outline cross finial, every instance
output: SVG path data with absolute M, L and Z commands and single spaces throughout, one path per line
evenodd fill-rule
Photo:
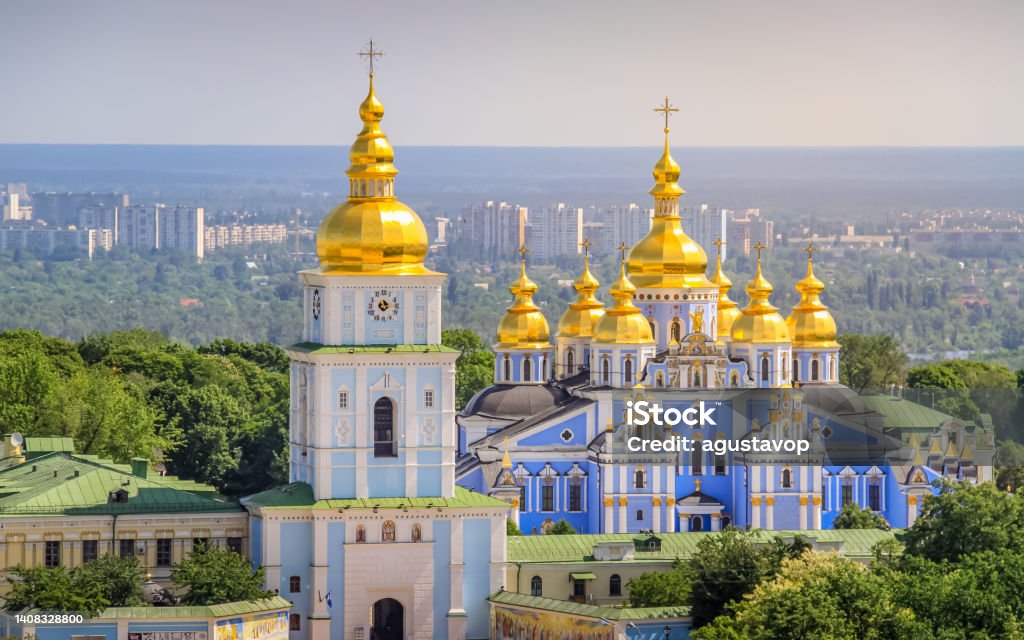
M 374 43 L 371 39 L 363 50 L 358 53 L 358 56 L 368 58 L 369 64 L 369 75 L 372 79 L 374 75 L 374 66 L 375 58 L 380 58 L 386 54 L 382 51 L 374 48 Z
M 665 96 L 663 106 L 656 107 L 653 111 L 664 114 L 664 131 L 667 135 L 669 132 L 669 118 L 672 113 L 680 111 L 679 109 L 671 106 L 668 96 Z
M 712 244 L 717 247 L 717 251 L 719 256 L 721 255 L 722 247 L 727 245 L 727 242 L 723 241 L 721 236 L 718 236 L 716 240 Z
M 515 250 L 521 255 L 521 260 L 524 264 L 526 259 L 526 254 L 531 251 L 526 247 L 524 242 L 524 244 L 520 245 L 519 249 Z
M 579 245 L 583 247 L 585 257 L 589 257 L 589 249 L 592 244 L 589 240 L 589 236 Z
M 811 261 L 813 258 L 813 252 L 816 250 L 812 242 L 809 242 L 807 246 L 804 250 L 808 255 L 808 261 Z
M 616 248 L 621 251 L 621 260 L 624 264 L 625 260 L 625 253 L 628 248 L 628 247 L 625 242 L 622 242 L 619 247 Z
M 759 265 L 761 261 L 761 252 L 767 247 L 762 243 L 759 240 L 752 248 L 757 251 L 758 257 L 757 257 Z

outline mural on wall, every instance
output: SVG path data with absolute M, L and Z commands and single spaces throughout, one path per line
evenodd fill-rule
M 525 610 L 494 606 L 492 610 L 492 623 L 491 638 L 499 640 L 614 640 L 614 633 L 612 627 L 597 620 L 573 617 L 561 613 L 532 610 Z
M 286 611 L 274 613 L 221 620 L 216 623 L 214 640 L 287 640 L 289 634 L 288 615 Z

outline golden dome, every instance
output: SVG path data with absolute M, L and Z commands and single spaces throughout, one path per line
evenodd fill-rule
M 686 193 L 677 183 L 681 170 L 670 154 L 668 139 L 669 128 L 665 127 L 665 150 L 653 170 L 655 185 L 649 192 L 655 198 L 655 213 L 648 234 L 633 247 L 629 255 L 629 271 L 636 286 L 641 287 L 674 288 L 713 287 L 706 277 L 707 259 L 705 251 L 682 230 L 678 207 L 678 198 Z
M 721 247 L 724 243 L 719 239 L 716 243 L 718 250 L 716 269 L 709 280 L 719 288 L 717 326 L 718 344 L 723 344 L 723 338 L 730 335 L 733 324 L 742 314 L 737 303 L 727 296 L 732 287 L 732 282 L 724 273 L 722 269 Z
M 506 348 L 537 349 L 550 347 L 549 339 L 550 335 L 548 322 L 532 299 L 532 295 L 537 291 L 537 285 L 526 275 L 525 258 L 521 261 L 521 275 L 508 289 L 516 297 L 498 326 L 496 347 Z
M 750 297 L 750 301 L 732 325 L 731 338 L 733 342 L 760 343 L 790 343 L 790 337 L 786 322 L 777 309 L 768 301 L 774 289 L 771 284 L 762 274 L 760 251 L 763 247 L 758 245 L 757 273 L 747 286 L 746 291 Z
M 589 337 L 593 335 L 594 329 L 604 313 L 604 305 L 594 295 L 599 286 L 599 282 L 589 270 L 589 255 L 585 255 L 583 273 L 574 281 L 573 286 L 578 293 L 578 297 L 576 301 L 570 304 L 559 320 L 557 332 L 557 337 L 564 338 Z
M 626 344 L 654 344 L 653 335 L 649 323 L 631 300 L 636 289 L 627 275 L 625 259 L 621 264 L 619 278 L 611 285 L 610 293 L 615 303 L 605 311 L 594 331 L 594 340 L 599 343 Z
M 394 178 L 398 172 L 393 163 L 394 152 L 380 125 L 384 112 L 383 106 L 376 97 L 371 73 L 368 95 L 358 109 L 363 127 L 350 148 L 350 166 L 346 171 L 351 186 L 348 200 L 326 215 L 320 225 L 317 236 L 317 252 L 321 263 L 320 270 L 325 273 L 360 274 L 435 274 L 423 265 L 428 249 L 428 240 L 425 227 L 415 212 L 394 197 Z
M 801 300 L 793 309 L 786 322 L 791 336 L 794 348 L 838 348 L 836 323 L 827 306 L 822 303 L 819 296 L 825 287 L 823 282 L 814 275 L 812 257 L 813 247 L 808 246 L 807 276 L 798 282 L 795 288 L 801 295 Z

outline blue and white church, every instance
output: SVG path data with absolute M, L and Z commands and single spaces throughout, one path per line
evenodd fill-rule
M 665 146 L 654 170 L 654 206 L 649 233 L 623 256 L 619 277 L 608 289 L 612 303 L 607 308 L 595 295 L 600 287 L 584 254 L 582 273 L 573 284 L 578 296 L 561 315 L 553 339 L 545 315 L 531 298 L 537 289 L 523 260 L 519 278 L 509 287 L 514 299 L 498 328 L 493 386 L 478 393 L 459 414 L 457 484 L 504 501 L 523 534 L 542 534 L 562 518 L 582 533 L 717 531 L 729 526 L 781 530 L 829 528 L 845 504 L 853 503 L 884 516 L 894 528 L 912 525 L 936 478 L 975 482 L 992 479 L 993 430 L 991 424 L 966 423 L 890 393 L 858 394 L 839 383 L 839 347 L 835 320 L 820 298 L 826 286 L 814 273 L 813 247 L 808 245 L 807 274 L 795 284 L 801 298 L 786 318 L 770 301 L 774 286 L 762 274 L 762 246 L 757 245 L 757 271 L 745 289 L 749 301 L 742 308 L 728 296 L 732 285 L 722 268 L 720 239 L 716 264 L 709 276 L 707 252 L 685 233 L 680 214 L 680 169 L 670 153 L 666 104 Z M 806 440 L 812 449 L 801 456 L 736 454 L 716 455 L 702 446 L 691 452 L 633 452 L 626 446 L 630 438 L 664 439 L 676 436 L 697 440 Z M 645 401 L 680 411 L 703 404 L 715 407 L 715 423 L 670 427 L 632 425 L 626 416 L 628 401 Z
M 456 485 L 455 363 L 459 353 L 441 345 L 441 291 L 445 275 L 426 269 L 427 233 L 417 214 L 395 198 L 393 150 L 380 125 L 385 110 L 375 95 L 371 70 L 369 93 L 358 109 L 363 126 L 350 150 L 349 199 L 324 217 L 316 237 L 320 268 L 301 272 L 304 305 L 303 342 L 286 349 L 290 359 L 289 485 L 247 497 L 253 563 L 265 567 L 267 586 L 295 603 L 290 614 L 290 638 L 317 640 L 408 640 L 487 638 L 489 609 L 486 596 L 503 587 L 508 503 Z

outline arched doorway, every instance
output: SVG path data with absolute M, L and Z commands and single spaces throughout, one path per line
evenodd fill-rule
M 398 601 L 390 598 L 384 598 L 374 603 L 372 612 L 370 640 L 402 640 L 404 636 L 404 608 Z
M 394 423 L 394 403 L 388 398 L 384 397 L 377 400 L 374 405 L 373 416 L 374 442 L 374 457 L 397 457 Z

